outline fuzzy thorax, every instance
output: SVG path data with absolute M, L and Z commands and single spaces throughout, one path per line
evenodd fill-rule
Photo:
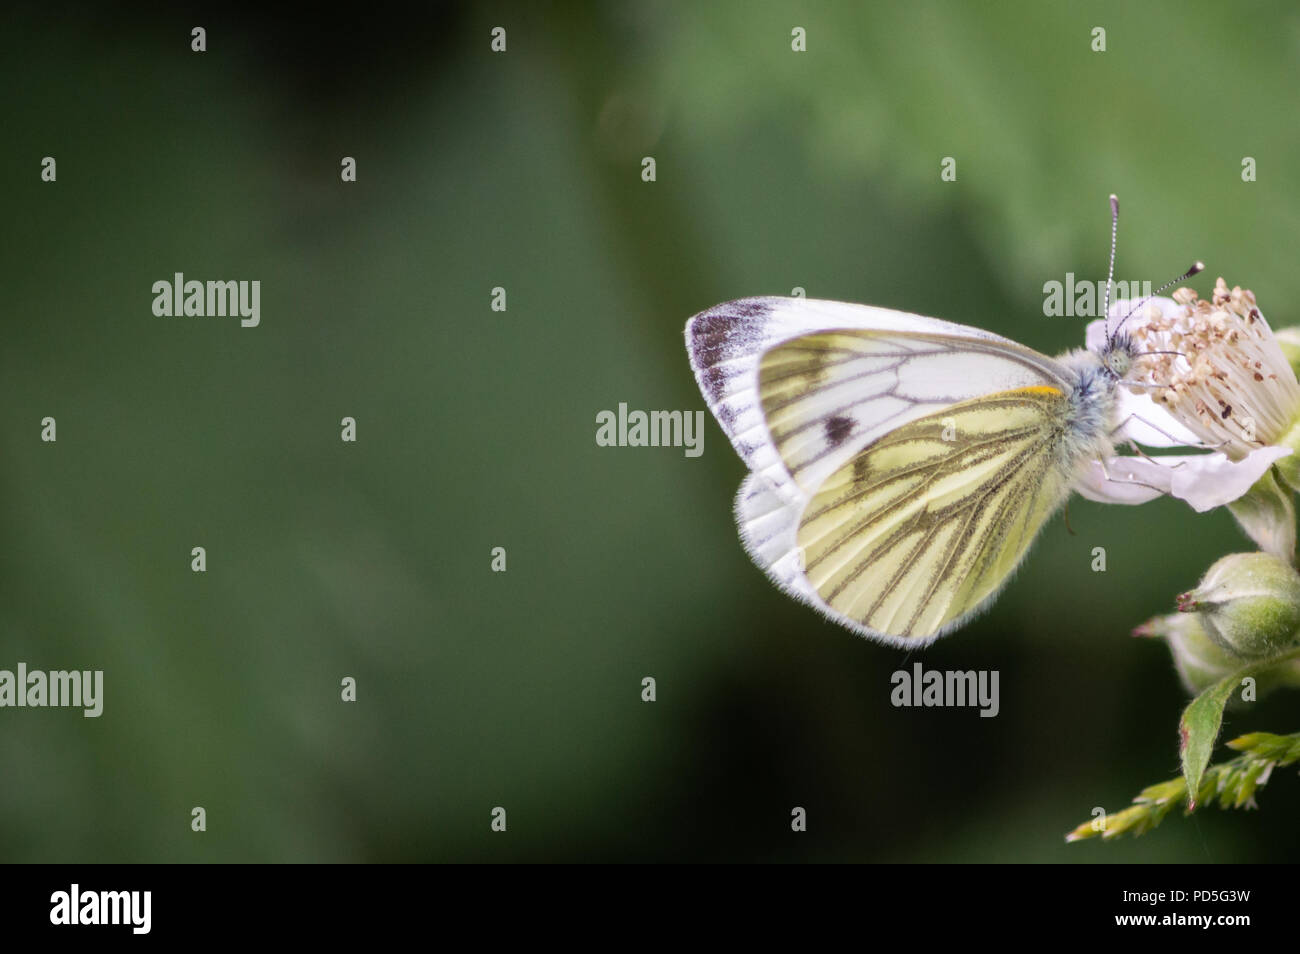
M 1084 350 L 1075 350 L 1060 356 L 1059 361 L 1073 373 L 1073 386 L 1069 394 L 1070 406 L 1062 439 L 1062 464 L 1072 471 L 1094 460 L 1107 458 L 1115 452 L 1111 435 L 1116 427 L 1116 392 L 1119 380 L 1107 365 L 1106 355 Z

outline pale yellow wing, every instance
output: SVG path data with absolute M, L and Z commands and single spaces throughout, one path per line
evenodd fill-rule
M 852 455 L 898 427 L 983 394 L 1035 386 L 1068 387 L 1055 362 L 1014 343 L 921 332 L 885 332 L 843 328 L 799 337 L 764 352 L 759 369 L 759 390 L 766 429 L 789 476 L 804 495 L 811 494 Z
M 1069 409 L 1065 392 L 1053 386 L 1031 386 L 1002 391 L 958 403 L 890 431 L 837 468 L 818 488 L 799 517 L 796 540 L 807 585 L 828 610 L 872 632 L 904 640 L 925 641 L 957 625 L 994 595 L 1025 554 L 1037 532 L 1068 495 L 1068 466 L 1059 456 Z M 791 397 L 776 373 L 771 388 L 762 388 L 765 407 L 772 402 L 773 437 L 781 447 L 779 404 Z

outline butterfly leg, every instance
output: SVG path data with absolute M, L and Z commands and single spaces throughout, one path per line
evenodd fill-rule
M 1128 446 L 1134 451 L 1136 455 L 1154 464 L 1167 467 L 1170 469 L 1176 469 L 1185 465 L 1187 461 L 1181 461 L 1176 464 L 1170 465 L 1157 458 L 1150 457 L 1134 440 L 1130 439 L 1127 442 Z
M 1110 482 L 1115 483 L 1128 484 L 1145 487 L 1149 489 L 1155 490 L 1162 494 L 1168 491 L 1164 488 L 1158 487 L 1147 482 L 1138 480 L 1112 476 L 1107 469 L 1105 460 L 1100 458 L 1099 463 L 1101 467 L 1104 479 Z

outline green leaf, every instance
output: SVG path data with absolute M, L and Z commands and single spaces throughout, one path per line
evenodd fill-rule
M 1241 753 L 1234 759 L 1207 767 L 1200 785 L 1199 798 L 1205 802 L 1214 802 L 1216 794 L 1221 808 L 1253 808 L 1255 791 L 1267 782 L 1274 768 L 1287 766 L 1300 760 L 1300 733 L 1287 736 L 1256 732 L 1229 741 L 1227 745 Z M 1186 779 L 1179 777 L 1147 787 L 1133 800 L 1133 804 L 1124 810 L 1082 823 L 1065 837 L 1068 843 L 1100 836 L 1104 840 L 1111 840 L 1124 834 L 1141 835 L 1158 826 L 1177 804 L 1182 803 L 1188 790 Z M 1193 807 L 1186 803 L 1184 814 L 1189 814 Z
M 1180 755 L 1189 798 L 1188 808 L 1195 808 L 1196 798 L 1205 769 L 1209 762 L 1221 725 L 1224 706 L 1232 693 L 1239 685 L 1243 676 L 1239 673 L 1234 673 L 1215 684 L 1195 698 L 1185 709 L 1180 722 Z
M 1285 653 L 1251 664 L 1224 678 L 1207 689 L 1194 699 L 1184 711 L 1180 721 L 1180 752 L 1183 774 L 1187 784 L 1189 810 L 1196 807 L 1202 781 L 1221 727 L 1224 707 L 1235 690 L 1239 688 L 1245 678 L 1252 677 L 1290 659 L 1300 657 L 1300 649 L 1292 649 Z

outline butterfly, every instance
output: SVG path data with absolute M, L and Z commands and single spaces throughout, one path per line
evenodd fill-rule
M 781 589 L 860 635 L 898 645 L 919 646 L 959 627 L 995 599 L 1043 526 L 1075 490 L 1099 500 L 1086 488 L 1099 463 L 1105 480 L 1150 499 L 1140 480 L 1125 477 L 1114 454 L 1123 386 L 1142 355 L 1119 325 L 1109 328 L 1109 278 L 1106 334 L 1097 350 L 1077 350 L 1054 358 L 984 330 L 904 312 L 842 302 L 780 297 L 745 298 L 715 306 L 690 318 L 684 335 L 693 372 L 710 410 L 750 471 L 734 503 L 741 539 L 751 557 Z M 1119 205 L 1112 195 L 1111 276 Z M 1202 270 L 1200 263 L 1159 291 Z M 1155 437 L 1143 443 L 1173 446 Z

